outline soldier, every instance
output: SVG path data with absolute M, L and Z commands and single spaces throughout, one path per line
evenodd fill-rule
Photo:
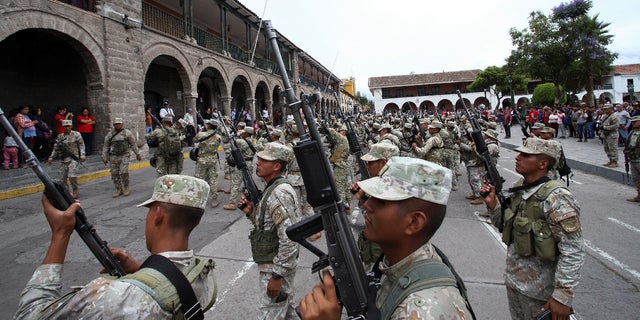
M 543 128 L 545 128 L 545 124 L 543 123 L 534 123 L 531 128 L 531 133 L 530 131 L 529 137 L 533 137 L 538 138 L 540 137 L 540 133 Z
M 611 168 L 618 167 L 618 153 L 617 149 L 618 139 L 618 133 L 619 119 L 613 112 L 613 108 L 611 104 L 607 103 L 603 107 L 604 114 L 602 122 L 602 133 L 604 148 L 604 150 L 609 160 L 607 163 L 602 165 Z
M 498 137 L 498 133 L 493 129 L 488 129 L 483 132 L 484 140 L 490 155 L 491 161 L 494 166 L 497 166 L 497 163 L 500 156 L 500 145 Z
M 482 185 L 483 177 L 485 172 L 483 160 L 478 154 L 475 149 L 475 145 L 473 141 L 469 136 L 473 129 L 470 125 L 467 127 L 466 118 L 460 122 L 462 123 L 465 129 L 465 134 L 461 136 L 460 150 L 461 154 L 461 158 L 465 163 L 467 171 L 468 182 L 472 193 L 468 195 L 464 198 L 471 200 L 470 204 L 475 205 L 479 205 L 485 202 L 480 195 L 480 189 Z
M 456 191 L 459 189 L 457 175 L 455 174 L 456 160 L 456 153 L 459 153 L 458 148 L 459 148 L 456 143 L 456 139 L 452 132 L 447 129 L 438 131 L 441 137 L 443 142 L 442 157 L 442 165 L 450 169 L 454 173 L 452 177 L 452 191 Z
M 400 146 L 401 144 L 400 151 L 400 155 L 403 156 L 412 156 L 412 153 L 411 142 L 415 141 L 414 135 L 413 132 L 413 124 L 411 123 L 406 123 L 403 125 L 403 129 L 400 141 Z
M 251 242 L 253 257 L 259 268 L 259 285 L 261 293 L 259 319 L 297 319 L 294 304 L 294 281 L 298 259 L 299 245 L 287 237 L 286 232 L 287 228 L 300 220 L 301 216 L 297 195 L 293 188 L 283 176 L 286 171 L 287 164 L 292 156 L 288 147 L 279 143 L 272 142 L 267 144 L 264 151 L 257 152 L 256 175 L 264 179 L 266 186 L 260 202 L 255 206 L 243 196 L 237 205 L 244 206 L 243 211 L 254 226 L 249 237 Z
M 258 141 L 256 142 L 255 149 L 258 151 L 263 151 L 267 143 L 271 142 L 275 142 L 282 143 L 280 139 L 282 135 L 282 130 L 275 128 L 270 128 L 269 131 L 270 135 L 267 136 L 266 133 L 259 137 Z
M 525 145 L 514 149 L 520 153 L 516 158 L 516 171 L 523 176 L 511 189 L 509 206 L 505 208 L 503 220 L 501 204 L 497 200 L 494 186 L 483 184 L 481 191 L 489 193 L 484 200 L 491 213 L 495 226 L 504 226 L 502 240 L 508 247 L 507 253 L 505 281 L 512 319 L 533 319 L 543 310 L 551 309 L 553 319 L 568 319 L 576 288 L 580 278 L 579 272 L 584 262 L 584 245 L 579 216 L 579 207 L 577 201 L 570 191 L 559 182 L 548 178 L 547 174 L 559 157 L 560 147 L 556 141 L 531 138 L 526 140 Z
M 560 155 L 557 163 L 553 167 L 552 169 L 548 171 L 548 175 L 550 179 L 555 180 L 561 178 L 559 170 L 566 165 L 566 160 L 562 145 L 558 142 L 560 146 Z M 544 127 L 540 132 L 540 138 L 544 140 L 554 140 L 555 134 L 556 132 L 554 128 L 548 127 Z
M 246 139 L 251 137 L 254 133 L 253 127 L 244 127 L 243 131 L 239 131 L 241 136 L 235 139 L 236 143 L 247 165 L 249 172 L 253 172 L 252 162 L 254 154 L 250 147 L 249 143 Z M 231 178 L 230 192 L 229 203 L 223 206 L 223 209 L 228 210 L 235 210 L 238 199 L 239 191 L 244 184 L 241 170 L 234 166 L 231 170 L 230 174 Z
M 75 212 L 81 205 L 75 202 L 64 212 L 57 209 L 43 196 L 42 201 L 46 217 L 52 231 L 52 239 L 42 264 L 37 268 L 22 294 L 15 319 L 170 319 L 183 316 L 175 287 L 153 266 L 142 268 L 140 263 L 121 249 L 111 249 L 128 275 L 117 279 L 102 275 L 75 292 L 64 296 L 60 296 L 62 268 L 75 222 Z M 194 177 L 175 175 L 167 175 L 157 179 L 150 199 L 140 205 L 148 207 L 145 230 L 147 248 L 155 259 L 160 259 L 165 267 L 176 269 L 193 279 L 190 288 L 205 311 L 212 306 L 215 299 L 215 284 L 213 276 L 213 259 L 195 256 L 188 246 L 190 232 L 198 225 L 204 211 L 209 191 L 208 183 Z
M 629 168 L 636 188 L 637 194 L 635 197 L 627 199 L 627 201 L 636 202 L 640 202 L 640 115 L 631 117 L 631 122 L 632 130 L 627 138 L 626 145 L 624 150 L 625 160 L 629 162 Z
M 161 176 L 168 174 L 179 174 L 182 168 L 183 158 L 180 134 L 176 129 L 172 127 L 173 117 L 167 116 L 162 119 L 162 127 L 157 129 L 150 133 L 145 135 L 145 139 L 158 139 L 158 147 L 153 157 L 155 160 L 156 165 L 155 165 L 158 175 Z
M 367 239 L 379 243 L 385 256 L 378 264 L 377 275 L 382 276 L 381 286 L 377 293 L 375 304 L 381 312 L 381 319 L 471 319 L 471 313 L 467 307 L 466 302 L 455 285 L 456 281 L 450 270 L 450 266 L 446 266 L 430 241 L 444 219 L 451 185 L 451 171 L 439 165 L 420 159 L 401 157 L 393 157 L 387 163 L 387 170 L 381 175 L 357 183 L 360 189 L 358 195 L 365 198 L 364 207 L 367 211 L 367 222 L 365 232 Z M 329 272 L 325 271 L 323 275 L 323 284 L 316 286 L 311 293 L 306 295 L 300 303 L 299 309 L 303 319 L 340 319 L 341 313 L 333 280 Z M 435 279 L 436 272 L 420 270 L 427 262 L 442 272 L 443 278 Z M 429 282 L 433 285 L 425 288 L 415 284 Z
M 384 141 L 386 142 L 377 143 L 372 146 L 367 154 L 363 155 L 361 158 L 366 164 L 366 168 L 370 177 L 379 176 L 385 166 L 390 158 L 399 155 L 399 149 L 391 143 Z M 358 246 L 361 258 L 365 267 L 365 271 L 369 271 L 382 253 L 379 244 L 368 241 L 364 235 L 364 223 L 354 225 L 355 232 L 358 236 Z M 358 190 L 357 183 L 354 183 L 351 188 L 352 192 Z M 357 204 L 361 207 L 363 203 Z M 363 211 L 363 218 L 365 215 Z
M 388 140 L 399 148 L 401 147 L 400 144 L 399 138 L 391 133 L 392 127 L 389 123 L 384 123 L 386 124 L 381 125 L 378 131 L 378 134 L 379 138 L 377 142 L 381 142 L 384 140 Z
M 130 151 L 133 151 L 136 156 L 136 160 L 140 161 L 141 157 L 134 137 L 131 131 L 123 127 L 123 118 L 115 118 L 113 124 L 113 128 L 105 137 L 102 152 L 102 160 L 105 165 L 110 164 L 110 169 L 112 180 L 116 190 L 111 196 L 115 198 L 121 195 L 128 196 L 130 192 L 129 187 L 129 174 L 128 169 L 130 161 Z
M 351 170 L 348 164 L 349 152 L 349 146 L 348 141 L 345 135 L 347 130 L 345 125 L 342 125 L 337 132 L 331 128 L 329 129 L 329 133 L 336 142 L 335 147 L 331 150 L 331 154 L 329 158 L 330 163 L 332 164 L 335 182 L 338 189 L 339 195 L 343 202 L 346 208 L 346 213 L 350 214 L 350 203 L 351 195 L 349 191 L 348 176 L 348 170 Z
M 86 161 L 85 154 L 85 149 L 84 142 L 80 133 L 72 130 L 72 120 L 61 120 L 63 129 L 63 133 L 57 135 L 53 151 L 47 162 L 50 167 L 53 160 L 59 157 L 62 159 L 62 163 L 59 169 L 59 173 L 62 183 L 67 187 L 67 177 L 71 183 L 72 189 L 71 194 L 73 198 L 79 198 L 78 176 L 77 172 L 79 163 L 72 158 L 75 158 L 82 162 Z
M 222 142 L 222 138 L 216 131 L 217 123 L 213 120 L 205 120 L 205 124 L 206 130 L 197 134 L 195 138 L 196 147 L 198 148 L 198 157 L 195 170 L 195 176 L 208 182 L 211 190 L 211 207 L 214 208 L 219 205 L 218 198 L 218 183 L 217 178 L 218 174 L 217 170 L 219 162 L 218 149 Z
M 441 122 L 435 120 L 428 125 L 428 132 L 430 136 L 425 142 L 422 147 L 418 147 L 416 142 L 412 144 L 412 148 L 418 157 L 435 163 L 442 164 L 443 162 L 443 154 L 442 150 L 444 146 L 443 140 L 440 134 L 439 134 L 443 126 Z

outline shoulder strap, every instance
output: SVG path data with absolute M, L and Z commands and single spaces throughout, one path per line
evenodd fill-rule
M 113 133 L 109 140 L 109 144 L 111 144 L 111 143 L 115 136 L 116 136 L 125 129 L 120 129 L 122 130 L 118 130 Z
M 264 230 L 264 221 L 266 210 L 267 202 L 268 198 L 274 189 L 279 185 L 283 183 L 287 183 L 287 180 L 283 177 L 278 177 L 271 183 L 266 186 L 263 194 L 261 199 L 263 200 L 263 201 L 260 208 L 259 217 L 259 226 L 260 230 Z
M 197 140 L 198 143 L 201 142 L 205 141 L 209 139 L 215 135 L 216 133 L 216 131 L 214 130 L 215 131 L 210 134 Z
M 180 299 L 180 308 L 186 320 L 195 319 L 204 319 L 204 314 L 201 306 L 195 295 L 190 283 L 183 273 L 166 257 L 159 255 L 152 255 L 144 261 L 141 268 L 151 268 L 156 270 L 163 274 L 173 285 L 175 287 Z

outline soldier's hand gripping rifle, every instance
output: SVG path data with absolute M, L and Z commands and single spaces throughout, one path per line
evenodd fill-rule
M 424 141 L 426 138 L 426 133 L 422 127 L 417 116 L 418 115 L 414 115 L 413 120 L 413 122 L 417 128 L 421 138 Z
M 25 144 L 11 125 L 0 107 L 0 123 L 16 142 L 24 156 L 26 164 L 32 169 L 45 186 L 44 194 L 55 207 L 60 210 L 65 210 L 75 201 L 72 197 L 67 188 L 58 182 L 54 182 L 41 165 L 33 153 Z M 115 256 L 111 252 L 106 242 L 99 237 L 95 229 L 88 221 L 81 207 L 75 213 L 75 230 L 104 268 L 110 275 L 118 277 L 126 275 L 126 273 Z
M 325 155 L 321 141 L 320 134 L 314 120 L 310 104 L 318 101 L 318 95 L 303 96 L 304 103 L 298 100 L 286 72 L 275 33 L 270 21 L 263 21 L 263 30 L 273 49 L 285 90 L 288 105 L 301 135 L 301 139 L 293 148 L 303 179 L 307 192 L 308 201 L 318 213 L 288 228 L 287 233 L 289 238 L 299 243 L 320 258 L 312 267 L 312 272 L 317 272 L 328 266 L 332 267 L 339 299 L 345 308 L 349 317 L 363 319 L 367 317 L 368 302 L 375 303 L 374 299 L 368 299 L 368 293 L 371 288 L 363 267 L 353 235 L 348 224 L 344 206 L 339 196 L 328 159 Z M 306 238 L 324 229 L 326 233 L 327 253 L 325 253 L 308 242 Z M 301 107 L 307 122 L 309 132 L 305 132 L 300 112 Z
M 235 139 L 236 130 L 232 128 L 234 134 L 230 133 L 226 125 L 223 122 L 222 126 L 230 140 L 231 151 L 226 160 L 229 165 L 238 169 L 241 170 L 246 191 L 245 194 L 248 200 L 255 206 L 258 204 L 261 198 L 262 194 L 256 185 L 252 178 L 252 174 L 249 169 Z M 238 208 L 241 210 L 247 205 L 242 205 Z M 221 113 L 217 115 L 222 119 Z
M 483 161 L 486 173 L 484 178 L 487 182 L 495 187 L 496 196 L 502 207 L 503 215 L 506 208 L 505 196 L 502 193 L 502 191 L 504 180 L 500 175 L 495 165 L 492 163 L 490 154 L 483 137 L 483 134 L 477 121 L 474 116 L 469 113 L 459 90 L 457 90 L 457 94 L 460 100 L 462 108 L 472 125 L 473 130 L 470 134 L 475 145 L 476 151 L 481 157 Z M 502 223 L 499 223 L 499 229 L 502 233 Z M 488 195 L 485 193 L 480 193 L 483 198 Z M 504 216 L 502 220 L 504 222 Z

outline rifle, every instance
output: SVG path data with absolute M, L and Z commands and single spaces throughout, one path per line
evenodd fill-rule
M 419 120 L 417 116 L 418 115 L 414 115 L 413 119 L 413 123 L 417 126 L 418 131 L 422 139 L 426 139 L 426 133 L 420 124 Z
M 435 113 L 437 118 L 440 122 L 444 124 L 443 120 L 439 112 L 439 109 L 436 105 L 436 111 Z
M 473 130 L 470 134 L 475 144 L 476 151 L 482 158 L 486 172 L 485 175 L 485 179 L 487 182 L 495 187 L 497 197 L 503 209 L 505 209 L 505 199 L 506 199 L 502 193 L 503 183 L 505 181 L 500 175 L 497 169 L 493 164 L 487 147 L 478 123 L 474 116 L 469 113 L 459 90 L 457 90 L 457 94 L 461 102 L 462 108 L 472 125 Z M 502 224 L 499 224 L 499 231 L 502 232 Z M 486 197 L 487 193 L 481 193 L 481 197 Z M 504 215 L 504 210 L 502 210 L 502 214 Z M 504 221 L 504 217 L 502 217 L 502 221 Z
M 24 156 L 26 164 L 32 169 L 45 186 L 44 194 L 58 210 L 65 210 L 75 201 L 65 186 L 58 182 L 54 182 L 42 167 L 40 163 L 32 152 L 19 136 L 4 114 L 3 110 L 0 107 L 0 123 L 17 143 Z M 99 237 L 94 227 L 88 222 L 85 214 L 81 207 L 75 213 L 75 230 L 104 268 L 110 275 L 118 277 L 126 275 L 126 273 L 115 256 L 111 252 L 106 242 Z
M 340 198 L 328 159 L 325 155 L 318 129 L 315 123 L 310 105 L 318 100 L 319 94 L 302 97 L 303 101 L 298 100 L 290 83 L 280 51 L 275 32 L 270 21 L 266 20 L 262 24 L 265 36 L 269 40 L 277 62 L 285 91 L 285 95 L 289 108 L 293 109 L 293 115 L 302 139 L 293 147 L 296 158 L 299 165 L 307 192 L 308 201 L 318 213 L 295 224 L 287 229 L 287 234 L 289 238 L 299 243 L 320 258 L 312 264 L 312 272 L 317 272 L 328 266 L 332 267 L 339 299 L 345 308 L 349 317 L 363 319 L 375 312 L 368 312 L 368 305 L 376 302 L 369 299 L 368 292 L 376 287 L 376 283 L 367 279 L 362 262 L 345 213 L 345 208 Z M 324 229 L 329 253 L 325 253 L 308 242 L 306 238 Z M 300 108 L 304 113 L 310 131 L 306 132 L 300 114 Z
M 248 167 L 234 137 L 236 132 L 234 127 L 232 128 L 234 135 L 232 135 L 227 128 L 223 123 L 223 127 L 226 133 L 230 140 L 231 151 L 229 155 L 226 160 L 229 165 L 238 169 L 242 171 L 243 179 L 245 186 L 247 199 L 253 203 L 254 205 L 258 204 L 262 196 L 261 192 L 256 185 L 252 178 L 252 173 L 250 172 Z M 242 205 L 238 207 L 241 211 L 246 205 Z M 222 116 L 218 113 L 220 117 Z
M 339 107 L 339 115 L 343 120 L 347 129 L 346 136 L 349 145 L 349 149 L 351 153 L 355 156 L 358 166 L 361 180 L 364 180 L 370 178 L 365 162 L 360 158 L 363 154 L 362 148 L 360 144 L 359 140 L 353 128 L 353 124 L 351 122 L 349 118 L 344 117 Z M 334 96 L 337 101 L 340 101 L 337 92 L 334 92 Z M 349 172 L 353 172 L 350 169 Z
M 626 184 L 629 185 L 631 184 L 630 175 L 629 170 L 630 172 L 630 162 L 629 158 L 627 154 L 624 155 L 625 163 L 624 167 L 625 169 L 626 174 L 627 175 L 623 174 L 623 183 L 625 183 L 625 175 L 626 177 Z
M 80 158 L 73 153 L 65 144 L 61 143 L 57 143 L 56 145 L 60 150 L 63 154 L 71 158 L 83 167 L 83 168 L 88 169 L 80 160 Z
M 523 122 L 517 110 L 513 110 L 513 115 L 517 120 L 521 127 L 521 130 L 523 134 L 523 138 L 522 136 L 523 142 L 531 135 L 527 132 L 527 127 L 526 122 Z
M 331 135 L 326 124 L 326 122 L 325 120 L 321 120 L 321 127 L 319 128 L 319 132 L 325 135 L 328 145 L 329 143 L 330 149 L 333 149 L 335 147 L 336 143 L 336 142 L 333 136 L 331 136 Z
M 269 141 L 271 141 L 271 135 L 269 130 L 268 125 L 264 118 L 262 116 L 261 112 L 257 112 L 258 116 L 259 114 L 260 121 L 264 122 L 265 130 L 266 131 L 264 136 L 263 137 Z
M 146 112 L 151 116 L 153 121 L 155 121 L 157 125 L 162 126 L 162 124 L 160 120 L 152 113 L 147 110 Z

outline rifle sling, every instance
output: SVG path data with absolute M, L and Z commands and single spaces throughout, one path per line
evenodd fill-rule
M 199 320 L 204 319 L 204 314 L 201 306 L 195 295 L 192 287 L 185 275 L 166 257 L 159 255 L 152 255 L 144 261 L 140 268 L 152 268 L 163 274 L 172 284 L 175 288 L 180 299 L 180 307 L 185 319 L 190 320 Z

